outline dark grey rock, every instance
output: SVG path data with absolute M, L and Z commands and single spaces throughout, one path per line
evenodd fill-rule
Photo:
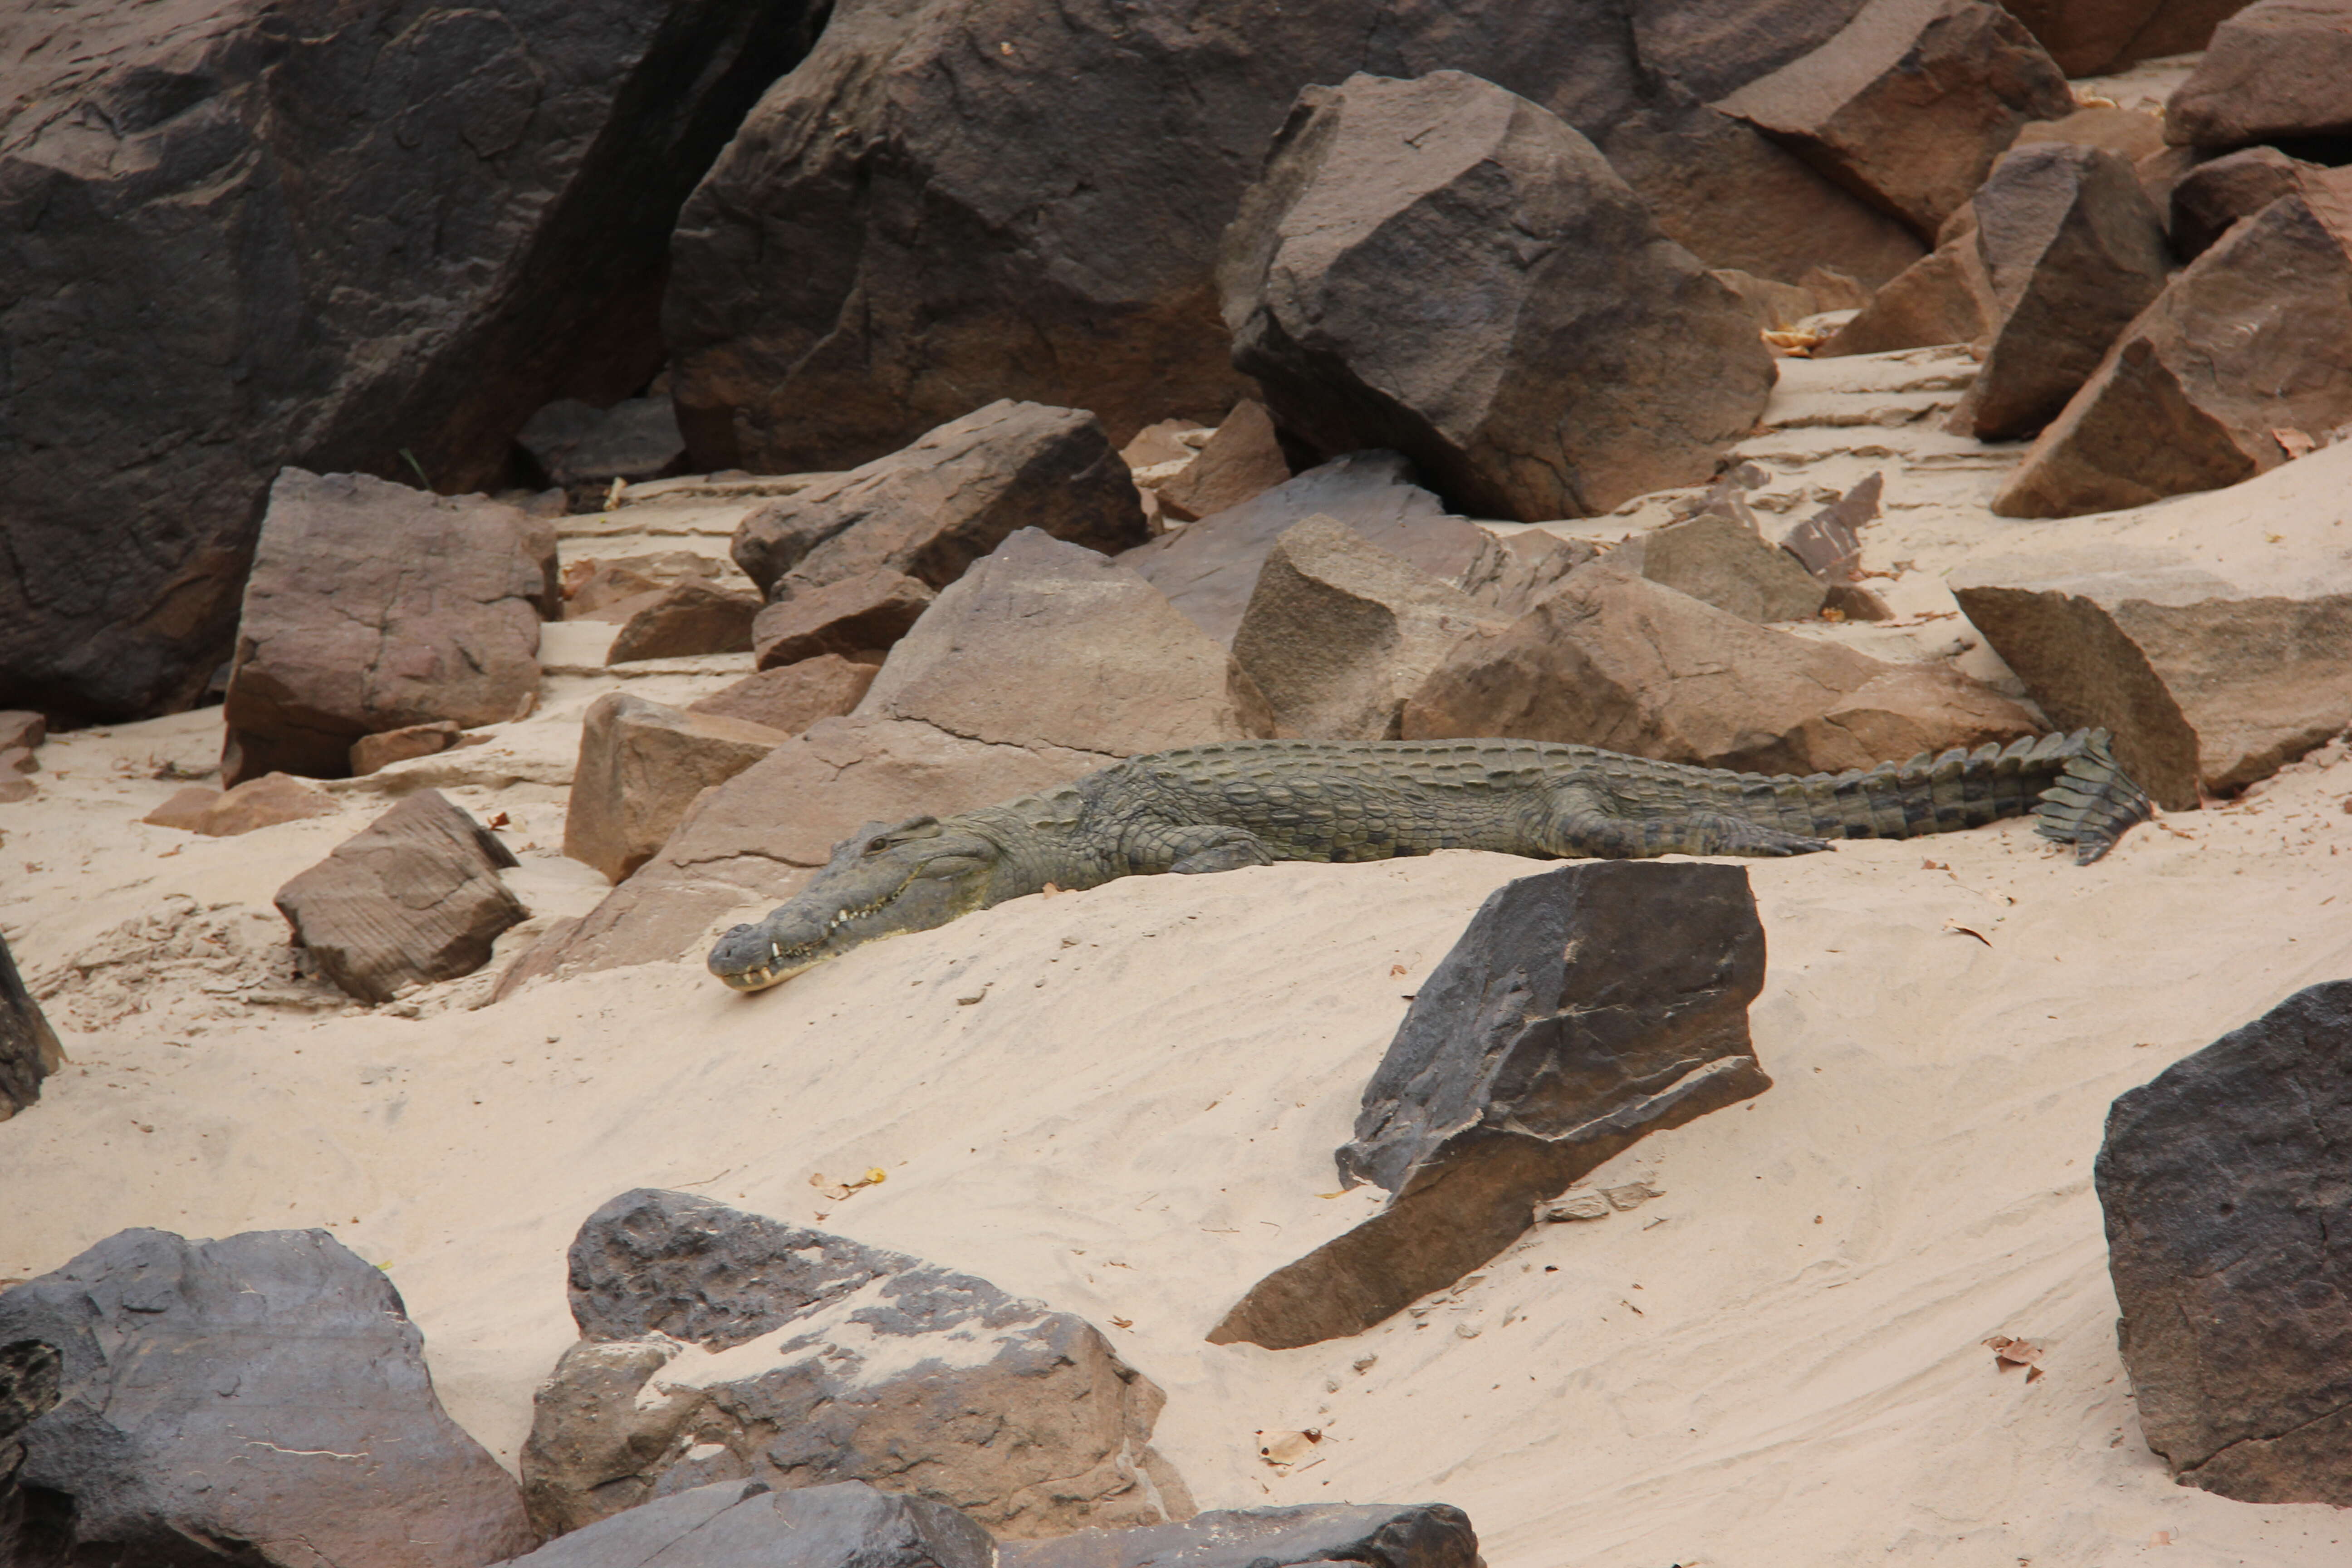
M 1834 501 L 1791 529 L 1780 541 L 1780 546 L 1819 580 L 1832 584 L 1850 583 L 1861 556 L 1860 529 L 1878 516 L 1884 484 L 1883 473 L 1874 472 Z
M 1358 1563 L 1369 1568 L 1482 1568 L 1475 1533 L 1463 1510 L 1443 1504 L 1397 1505 L 1335 1503 L 1205 1512 L 1181 1522 L 1116 1531 L 1087 1530 L 1047 1541 L 1006 1542 L 1000 1549 L 999 1568 L 1286 1568 L 1311 1563 Z
M 514 1562 L 515 1568 L 995 1568 L 995 1544 L 982 1527 L 951 1506 L 919 1498 L 884 1493 L 859 1482 L 846 1482 L 787 1490 L 740 1480 L 715 1483 L 639 1505 L 567 1535 Z
M 2202 255 L 2238 221 L 2254 215 L 2281 196 L 2319 190 L 2352 177 L 2296 159 L 2273 147 L 2254 145 L 2195 165 L 2172 185 L 2169 196 L 2169 233 L 2172 248 L 2186 261 Z
M 6 1120 L 38 1100 L 42 1080 L 64 1064 L 66 1058 L 54 1031 L 22 980 L 4 937 L 0 937 L 0 1121 Z
M 1259 1282 L 1209 1335 L 1211 1341 L 1289 1348 L 1360 1332 L 1492 1258 L 1527 1229 L 1534 1203 L 1549 1198 L 1653 1130 L 1680 1125 L 1771 1086 L 1751 1050 L 1746 1010 L 1764 983 L 1765 942 L 1744 867 L 1603 861 L 1575 865 L 1511 882 L 1490 897 L 1424 984 L 1366 1089 L 1353 1140 L 1336 1152 L 1344 1183 L 1375 1182 L 1392 1194 L 1381 1214 Z
M 631 481 L 651 479 L 675 471 L 683 458 L 684 445 L 668 396 L 628 398 L 604 408 L 575 399 L 562 399 L 541 408 L 522 427 L 515 438 L 539 466 L 549 484 L 565 489 L 602 489 L 615 479 Z
M 255 1232 L 207 1242 L 138 1228 L 108 1238 L 60 1268 L 0 1295 L 0 1474 L 12 1441 L 24 1450 L 12 1481 L 0 1481 L 0 1548 L 13 1510 L 20 1538 L 2 1557 L 15 1568 L 111 1563 L 174 1568 L 233 1563 L 260 1568 L 471 1568 L 528 1550 L 534 1543 L 514 1480 L 439 1407 L 422 1354 L 422 1337 L 386 1276 L 321 1231 Z
M 551 1534 L 577 1530 L 626 1509 L 717 1481 L 750 1479 L 785 1489 L 857 1479 L 934 1501 L 952 1500 L 1001 1536 L 1058 1534 L 1089 1523 L 1156 1523 L 1193 1511 L 1181 1479 L 1147 1445 L 1163 1396 L 1083 1320 L 1006 1295 L 983 1280 L 845 1238 L 751 1215 L 691 1195 L 639 1189 L 610 1201 L 585 1223 L 571 1251 L 570 1298 L 583 1334 L 541 1392 L 521 1468 L 533 1521 Z M 698 1371 L 710 1352 L 739 1352 L 712 1372 Z M 744 1348 L 770 1334 L 775 1342 L 747 1362 Z
M 2118 1337 L 2146 1439 L 2182 1483 L 2249 1502 L 2352 1504 L 2352 1193 L 2342 1152 L 2352 1141 L 2352 980 L 2310 986 L 2115 1100 L 2095 1168 L 2119 1309 Z

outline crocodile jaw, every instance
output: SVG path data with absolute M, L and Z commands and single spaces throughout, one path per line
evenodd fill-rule
M 768 989 L 858 946 L 887 937 L 933 928 L 986 906 L 997 857 L 994 845 L 967 835 L 941 836 L 929 819 L 928 836 L 908 840 L 882 837 L 867 842 L 871 828 L 838 847 L 830 864 L 803 893 L 757 924 L 734 926 L 715 943 L 709 959 L 709 971 L 730 988 L 746 993 Z

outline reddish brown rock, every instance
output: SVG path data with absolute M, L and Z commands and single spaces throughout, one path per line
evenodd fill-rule
M 691 551 L 668 551 L 612 559 L 583 559 L 565 567 L 562 576 L 565 618 L 591 618 L 623 601 L 652 594 L 684 581 L 717 578 L 725 563 Z
M 222 792 L 194 786 L 180 791 L 142 820 L 152 825 L 180 828 L 214 837 L 230 837 L 278 824 L 334 814 L 341 808 L 331 795 L 288 774 L 272 773 Z
M 737 719 L 688 713 L 622 692 L 600 697 L 586 712 L 565 824 L 563 852 L 619 883 L 658 852 L 701 791 L 733 777 L 761 759 L 787 738 L 782 732 Z
M 614 665 L 636 660 L 751 651 L 753 647 L 753 624 L 762 606 L 758 595 L 724 589 L 700 579 L 689 579 L 660 591 L 625 621 L 607 653 L 606 664 Z
M 1660 235 L 1639 198 L 1585 138 L 1539 106 L 1461 71 L 1440 71 L 1410 82 L 1362 75 L 1302 94 L 1225 239 L 1219 280 L 1237 367 L 1255 378 L 1283 429 L 1328 457 L 1378 447 L 1402 451 L 1442 494 L 1475 514 L 1531 521 L 1605 511 L 1633 495 L 1706 478 L 1721 447 L 1750 430 L 1772 383 L 1772 365 L 1744 305 L 1689 253 Z
M 0 750 L 0 775 L 29 773 L 40 771 L 40 765 L 35 752 L 29 747 L 15 746 Z
M 2103 105 L 2084 106 L 2055 121 L 2030 122 L 2021 129 L 2011 150 L 2050 142 L 2113 152 L 2132 163 L 2166 151 L 2161 117 L 2152 113 Z
M 2352 201 L 2352 172 L 2331 169 L 2293 158 L 2273 147 L 2255 145 L 2194 166 L 2171 186 L 2169 201 L 2171 243 L 2175 251 L 2187 259 L 2200 256 L 2237 222 L 2255 215 L 2282 195 L 2299 195 L 2320 203 Z
M 28 710 L 0 710 L 0 750 L 21 748 L 37 750 L 47 738 L 47 722 L 43 714 Z
M 2174 143 L 2205 148 L 2231 148 L 2252 143 L 2352 135 L 2352 0 L 2256 0 L 2217 27 L 2204 57 L 2166 106 L 2166 136 Z
M 23 982 L 5 938 L 0 938 L 0 1121 L 5 1121 L 37 1102 L 42 1081 L 68 1060 L 54 1031 Z
M 1246 399 L 1236 406 L 1182 471 L 1155 488 L 1163 514 L 1179 521 L 1191 521 L 1237 506 L 1292 478 L 1269 414 L 1262 404 Z
M 540 671 L 536 655 L 541 614 L 555 609 L 554 537 L 549 525 L 480 497 L 440 497 L 358 474 L 315 475 L 289 468 L 275 484 L 245 603 L 224 710 L 227 731 L 223 779 L 232 784 L 273 770 L 331 778 L 349 773 L 351 747 L 362 735 L 444 720 L 467 727 L 517 719 L 536 701 Z
M 843 658 L 864 657 L 877 659 L 910 628 L 937 596 L 928 585 L 902 574 L 885 570 L 856 575 L 818 585 L 788 585 L 782 597 L 758 612 L 751 631 L 761 669 L 768 669 L 829 654 Z
M 718 692 L 688 704 L 687 711 L 748 721 L 789 735 L 799 733 L 819 719 L 845 714 L 856 708 L 880 668 L 828 653 L 759 671 Z
M 363 737 L 351 748 L 351 773 L 354 777 L 369 775 L 392 763 L 438 753 L 460 743 L 464 731 L 455 721 L 440 721 Z
M 1921 236 L 1931 236 L 1967 200 L 2028 121 L 2059 120 L 2076 107 L 2062 72 L 2010 13 L 1980 0 L 1869 0 L 1845 27 L 1821 47 L 1732 93 L 1717 106 L 1774 135 L 1834 179 L 1906 218 Z
M 2023 22 L 2068 77 L 2095 76 L 2118 70 L 2136 62 L 2204 49 L 2218 25 L 2244 6 L 2248 0 L 2005 0 L 2005 8 Z
M 502 841 L 433 788 L 412 795 L 279 889 L 275 900 L 299 944 L 310 950 L 323 973 L 347 993 L 367 1003 L 384 1004 L 406 984 L 453 979 L 474 972 L 488 960 L 497 935 L 527 918 L 528 911 L 496 874 L 520 863 Z
M 1661 528 L 1623 547 L 1637 559 L 1642 575 L 1752 623 L 1805 619 L 1818 614 L 1825 602 L 1825 587 L 1794 555 L 1767 543 L 1751 523 L 1711 510 Z
M 1997 311 L 1990 283 L 1971 230 L 1951 238 L 1881 288 L 1867 304 L 1814 352 L 1821 358 L 1883 353 L 1900 349 L 1973 342 L 1985 336 Z

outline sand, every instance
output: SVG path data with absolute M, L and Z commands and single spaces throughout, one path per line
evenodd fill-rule
M 760 996 L 738 997 L 680 960 L 542 984 L 484 1007 L 489 973 L 366 1011 L 286 976 L 270 894 L 384 807 L 399 781 L 340 786 L 341 814 L 215 841 L 136 822 L 217 751 L 217 710 L 52 739 L 36 800 L 0 808 L 0 923 L 74 1058 L 32 1110 L 0 1125 L 0 1278 L 36 1275 L 126 1226 L 201 1236 L 320 1225 L 386 1269 L 415 1317 L 450 1413 L 511 1466 L 529 1426 L 531 1393 L 570 1339 L 562 1252 L 589 1211 L 634 1185 L 673 1186 L 940 1261 L 1092 1319 L 1170 1397 L 1155 1441 L 1207 1508 L 1332 1500 L 1454 1502 L 1471 1513 L 1492 1568 L 2341 1563 L 2352 1522 L 2331 1508 L 2247 1506 L 2174 1486 L 2142 1442 L 2117 1352 L 2092 1163 L 2111 1100 L 2305 984 L 2352 973 L 2352 769 L 2332 747 L 2228 809 L 2167 816 L 2086 869 L 2019 825 L 1749 866 L 1771 952 L 1753 1027 L 1770 1092 L 1637 1145 L 1591 1184 L 1647 1181 L 1664 1194 L 1610 1218 L 1536 1231 L 1471 1281 L 1359 1338 L 1288 1352 L 1206 1345 L 1202 1335 L 1255 1279 L 1370 1212 L 1373 1194 L 1338 1194 L 1330 1157 L 1412 994 L 1488 891 L 1538 867 L 1471 852 L 1360 867 L 1283 866 L 1021 900 L 937 931 L 875 945 Z M 562 746 L 603 678 L 584 662 L 496 744 L 438 760 L 451 797 L 505 828 L 524 863 L 510 880 L 543 921 L 592 905 L 602 880 L 561 856 Z M 1887 539 L 1954 541 L 1999 472 L 1970 465 L 1941 490 L 1906 457 L 1822 456 L 1823 471 L 1892 465 Z M 1315 1426 L 1325 1436 L 1296 1468 L 1262 1464 L 1253 1434 Z M 1981 1342 L 1998 1333 L 2043 1342 L 2042 1378 L 2000 1367 Z M 724 682 L 717 667 L 656 677 L 674 696 Z M 470 784 L 458 760 L 503 751 L 543 766 L 489 766 Z M 818 1187 L 874 1169 L 887 1180 L 835 1202 Z M 1950 622 L 1873 633 L 1952 637 Z

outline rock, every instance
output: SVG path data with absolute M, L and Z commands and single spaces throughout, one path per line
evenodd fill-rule
M 564 1533 L 636 1505 L 716 1481 L 751 1479 L 784 1489 L 859 1479 L 935 1504 L 950 1502 L 1000 1536 L 1024 1539 L 1096 1524 L 1152 1524 L 1193 1512 L 1180 1479 L 1148 1445 L 1163 1396 L 1083 1320 L 1003 1293 L 984 1280 L 843 1237 L 738 1211 L 691 1194 L 639 1189 L 613 1199 L 585 1222 L 570 1252 L 570 1300 L 582 1334 L 541 1393 L 521 1471 L 533 1521 L 549 1533 Z
M 751 632 L 761 669 L 770 669 L 824 656 L 877 660 L 915 625 L 937 596 L 927 584 L 897 572 L 876 571 L 814 586 L 787 588 L 784 596 L 758 612 Z
M 659 552 L 607 560 L 589 559 L 573 562 L 562 574 L 565 618 L 604 618 L 603 613 L 616 605 L 689 581 L 717 579 L 726 563 L 697 552 L 684 550 Z
M 214 837 L 229 837 L 279 824 L 335 814 L 341 808 L 331 795 L 289 774 L 272 773 L 222 792 L 196 786 L 182 789 L 141 820 L 152 825 L 183 829 Z
M 47 734 L 47 721 L 41 713 L 26 710 L 0 710 L 0 751 L 22 748 L 28 750 L 37 749 L 44 742 Z
M 2213 149 L 2233 148 L 2254 142 L 2337 137 L 2352 132 L 2352 0 L 2256 0 L 2217 26 L 2204 57 L 2166 105 L 2166 138 L 2176 144 Z
M 1813 352 L 1817 358 L 1877 353 L 1901 349 L 1975 342 L 1986 335 L 1997 312 L 1990 282 L 1971 231 L 1946 242 L 1880 289 L 1867 304 Z
M 614 479 L 644 481 L 682 471 L 684 446 L 670 400 L 667 395 L 629 398 L 602 408 L 577 399 L 562 399 L 541 407 L 514 437 L 544 475 L 547 485 L 599 495 Z
M 658 852 L 699 792 L 736 775 L 761 759 L 788 737 L 781 731 L 735 719 L 684 712 L 622 691 L 599 697 L 586 713 L 564 829 L 563 852 L 618 883 Z
M 2070 79 L 2117 71 L 2138 61 L 2205 49 L 2217 25 L 2245 5 L 2247 0 L 2104 0 L 2099 4 L 2085 4 L 2084 0 L 2005 0 L 2005 7 L 2026 26 Z
M 1705 478 L 1720 449 L 1752 428 L 1774 378 L 1770 360 L 1743 304 L 1690 254 L 1659 234 L 1641 201 L 1588 141 L 1539 106 L 1461 71 L 1439 71 L 1410 82 L 1364 75 L 1303 92 L 1226 236 L 1218 278 L 1236 367 L 1255 379 L 1282 427 L 1326 457 L 1376 447 L 1402 450 L 1454 503 L 1486 515 L 1531 521 L 1605 511 L 1635 494 Z
M 1884 483 L 1883 474 L 1875 471 L 1830 504 L 1793 528 L 1780 540 L 1780 547 L 1815 578 L 1832 586 L 1851 584 L 1863 551 L 1859 530 L 1878 516 Z
M 997 1548 L 986 1531 L 950 1504 L 883 1493 L 859 1482 L 845 1482 L 779 1491 L 760 1481 L 728 1481 L 698 1487 L 626 1510 L 516 1559 L 510 1568 L 994 1568 Z
M 1280 734 L 1319 740 L 1395 740 L 1403 703 L 1464 636 L 1481 626 L 1500 629 L 1507 621 L 1331 519 L 1315 516 L 1284 532 L 1269 552 L 1234 642 L 1234 660 L 1265 695 Z
M 2339 1349 L 2352 1330 L 2352 1279 L 2332 1237 L 2343 1236 L 2347 1206 L 2339 1152 L 2352 1127 L 2352 982 L 2334 981 L 2306 988 L 2115 1100 L 2095 1169 L 2120 1315 L 2116 1332 L 2146 1439 L 2180 1482 L 2246 1502 L 2352 1504 L 2352 1449 L 2347 1429 L 2352 1377 Z
M 894 649 L 856 710 L 864 718 L 922 721 L 982 743 L 1055 747 L 1117 756 L 1272 734 L 1274 715 L 1234 658 L 1200 630 L 1135 572 L 1034 529 L 1023 529 L 947 588 Z
M 1583 743 L 1663 760 L 1768 773 L 1834 772 L 2015 736 L 2045 728 L 2031 710 L 1941 666 L 1889 664 L 1841 646 L 1762 627 L 1603 563 L 1583 568 L 1503 632 L 1468 637 L 1406 704 L 1402 727 L 1404 739 L 1495 736 Z
M 845 714 L 854 710 L 877 675 L 879 667 L 828 654 L 759 671 L 718 692 L 688 704 L 687 712 L 744 721 L 789 735 L 800 733 L 819 719 Z
M 2002 516 L 2050 518 L 2134 506 L 2160 497 L 2231 485 L 2287 460 L 2277 430 L 2325 432 L 2352 416 L 2352 214 L 2300 195 L 2279 198 L 2184 268 L 2129 327 L 1994 499 L 1991 510 Z
M 512 6 L 420 0 L 380 27 L 320 0 L 77 7 L 69 41 L 37 25 L 0 42 L 0 118 L 13 168 L 0 206 L 0 276 L 10 279 L 5 355 L 16 396 L 0 457 L 14 564 L 0 570 L 0 688 L 54 715 L 123 720 L 194 702 L 235 644 L 239 596 L 271 484 L 282 468 L 363 472 L 461 492 L 494 484 L 531 411 L 560 396 L 610 402 L 646 384 L 665 353 L 658 318 L 669 239 L 681 201 L 765 87 L 803 53 L 826 8 L 793 0 L 752 7 L 720 0 L 522 0 Z
M 1178 521 L 1191 521 L 1237 506 L 1288 480 L 1292 476 L 1266 407 L 1253 400 L 1244 400 L 1234 407 L 1212 437 L 1181 472 L 1155 488 L 1163 513 Z
M 0 775 L 15 773 L 30 773 L 41 771 L 36 752 L 28 747 L 17 746 L 0 750 Z
M 1642 575 L 1751 623 L 1807 619 L 1818 614 L 1825 602 L 1825 587 L 1792 555 L 1766 542 L 1751 526 L 1720 513 L 1703 513 L 1656 530 L 1638 541 Z
M 763 606 L 758 595 L 726 590 L 701 579 L 688 579 L 662 590 L 629 617 L 607 651 L 608 666 L 637 660 L 751 651 L 753 645 L 752 624 Z
M 540 671 L 536 654 L 541 614 L 556 605 L 553 531 L 509 507 L 478 497 L 441 497 L 358 474 L 317 475 L 289 468 L 274 486 L 244 605 L 224 709 L 227 732 L 222 777 L 230 785 L 275 771 L 332 778 L 349 773 L 351 746 L 363 735 L 445 719 L 469 727 L 517 719 L 536 701 Z
M 25 1453 L 9 1489 L 40 1497 L 44 1522 L 58 1537 L 35 1562 L 192 1563 L 208 1557 L 268 1568 L 471 1568 L 528 1550 L 534 1542 L 514 1480 L 441 1409 L 422 1354 L 422 1338 L 386 1275 L 320 1230 L 256 1232 L 197 1242 L 155 1229 L 130 1229 L 110 1237 L 58 1269 L 0 1294 L 0 1345 L 44 1344 L 57 1352 L 57 1403 L 13 1436 Z
M 1819 48 L 1732 93 L 1717 106 L 1773 135 L 1828 175 L 1906 218 L 1921 236 L 1931 236 L 1976 190 L 2025 123 L 2068 116 L 2076 106 L 2063 74 L 2016 18 L 1985 0 L 1868 0 L 1840 32 Z
M 2200 256 L 2239 220 L 2254 216 L 2281 195 L 2298 195 L 2326 202 L 2333 192 L 2352 197 L 2352 176 L 2296 159 L 2269 146 L 2256 146 L 2231 153 L 2194 167 L 2172 186 L 2169 204 L 2171 247 L 2187 259 Z
M 2336 444 L 2236 489 L 2171 501 L 2128 519 L 2042 529 L 2021 553 L 1975 559 L 1949 577 L 1962 611 L 2016 673 L 2057 729 L 2095 725 L 2113 731 L 2117 762 L 2165 809 L 2194 810 L 2201 793 L 2223 794 L 2266 775 L 2352 724 L 2352 568 L 2343 559 L 2343 529 L 2352 526 L 2352 445 Z
M 488 961 L 497 935 L 528 917 L 528 911 L 496 874 L 520 863 L 502 841 L 433 788 L 415 793 L 281 888 L 274 900 L 300 945 L 310 950 L 322 973 L 348 994 L 371 1004 L 387 1003 L 403 985 L 452 979 L 472 973 Z
M 2030 437 L 2047 425 L 2097 368 L 2109 345 L 2164 289 L 2169 268 L 2163 224 L 2129 163 L 2112 152 L 2048 142 L 2008 153 L 1973 198 L 1978 251 L 1990 282 L 1994 308 L 1990 351 L 1952 425 L 1988 442 Z
M 16 803 L 35 797 L 39 793 L 37 784 L 30 778 L 0 773 L 0 804 Z
M 0 938 L 0 1121 L 10 1118 L 37 1101 L 42 1080 L 65 1064 L 67 1058 L 55 1033 L 22 980 L 4 936 Z M 4 1405 L 0 1407 L 0 1445 L 5 1445 L 12 1436 Z M 0 1487 L 5 1487 L 6 1470 L 0 1468 Z M 0 1461 L 5 1461 L 5 1448 L 0 1447 Z M 5 1516 L 5 1501 L 0 1501 L 0 1516 Z M 0 1545 L 6 1544 L 5 1534 L 0 1536 Z
M 1481 1561 L 1470 1521 L 1460 1510 L 1442 1504 L 1401 1505 L 1333 1503 L 1212 1511 L 1178 1522 L 1120 1531 L 1084 1530 L 1048 1540 L 1001 1542 L 1000 1568 L 1257 1568 L 1349 1562 L 1371 1568 L 1477 1568 Z
M 1488 899 L 1419 992 L 1364 1094 L 1353 1140 L 1335 1155 L 1343 1184 L 1375 1182 L 1392 1195 L 1381 1213 L 1257 1283 L 1211 1332 L 1210 1342 L 1290 1348 L 1360 1332 L 1493 1258 L 1528 1228 L 1533 1204 L 1559 1194 L 1654 1129 L 1676 1126 L 1770 1088 L 1749 1041 L 1747 1009 L 1764 984 L 1766 945 L 1744 867 L 1600 860 L 1511 881 Z
M 462 742 L 464 731 L 453 721 L 440 721 L 362 737 L 351 749 L 351 773 L 353 777 L 365 776 L 396 762 L 436 754 Z
M 733 559 L 771 599 L 877 571 L 904 574 L 935 590 L 945 586 L 1020 527 L 1036 527 L 1054 536 L 1107 552 L 1142 543 L 1148 537 L 1133 481 L 1097 419 L 1082 410 L 1002 400 L 929 431 L 907 447 L 810 486 L 747 514 L 735 537 Z

